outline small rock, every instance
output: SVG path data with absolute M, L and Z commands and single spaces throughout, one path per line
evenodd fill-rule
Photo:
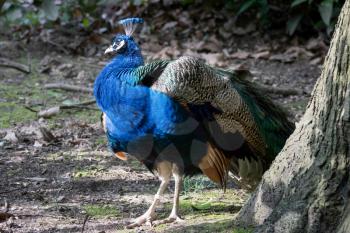
M 87 73 L 83 70 L 79 72 L 77 76 L 77 79 L 82 80 L 84 80 L 88 78 L 87 75 Z
M 65 200 L 66 199 L 64 195 L 62 195 L 58 197 L 57 200 L 59 202 L 61 202 Z
M 40 148 L 44 145 L 38 141 L 35 141 L 34 145 L 33 146 L 37 148 Z
M 31 177 L 27 178 L 24 179 L 32 181 L 37 182 L 45 182 L 49 179 L 42 177 Z
M 7 131 L 7 133 L 5 137 L 3 139 L 12 143 L 17 143 L 18 141 L 18 139 L 13 131 Z
M 67 63 L 63 64 L 62 64 L 57 67 L 58 70 L 63 71 L 68 70 L 66 69 L 71 69 L 73 66 L 73 64 Z

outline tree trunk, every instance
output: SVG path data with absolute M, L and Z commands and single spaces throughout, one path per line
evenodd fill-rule
M 239 213 L 238 220 L 246 224 L 254 224 L 257 232 L 277 232 L 290 233 L 313 232 L 322 233 L 327 232 L 350 233 L 350 152 L 350 6 L 350 0 L 346 0 L 341 12 L 321 76 L 316 84 L 305 114 L 296 126 L 296 130 L 287 141 L 285 147 L 277 157 L 248 202 Z

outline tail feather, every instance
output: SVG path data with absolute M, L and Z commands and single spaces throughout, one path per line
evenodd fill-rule
M 267 154 L 271 162 L 280 151 L 284 145 L 286 140 L 294 130 L 294 124 L 289 121 L 286 114 L 282 108 L 278 106 L 274 103 L 267 97 L 266 93 L 262 93 L 256 85 L 250 82 L 231 71 L 222 70 L 218 70 L 219 74 L 224 76 L 229 77 L 234 87 L 238 92 L 248 106 L 252 114 L 267 147 Z

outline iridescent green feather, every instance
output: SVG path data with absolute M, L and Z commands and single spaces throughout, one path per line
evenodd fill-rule
M 294 124 L 287 120 L 287 116 L 283 109 L 275 104 L 268 98 L 266 93 L 262 93 L 258 86 L 257 86 L 236 74 L 234 71 L 229 71 L 218 69 L 216 69 L 219 75 L 222 75 L 230 78 L 235 89 L 237 90 L 241 97 L 248 106 L 251 113 L 252 114 L 262 136 L 264 141 L 267 146 L 267 154 L 268 158 L 272 161 L 275 157 L 281 150 L 284 145 L 286 140 L 294 130 Z

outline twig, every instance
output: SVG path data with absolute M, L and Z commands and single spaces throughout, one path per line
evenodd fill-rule
M 52 45 L 56 47 L 66 54 L 69 54 L 69 51 L 61 45 L 48 39 L 44 40 L 44 42 L 45 42 Z
M 40 111 L 34 109 L 27 105 L 24 105 L 23 107 L 30 111 L 36 113 Z
M 55 115 L 59 114 L 62 109 L 76 109 L 74 108 L 80 109 L 97 110 L 99 109 L 95 108 L 87 106 L 87 105 L 94 104 L 95 102 L 95 100 L 91 100 L 87 101 L 75 104 L 65 105 L 61 105 L 53 107 L 39 111 L 37 115 L 40 117 L 48 118 Z
M 60 89 L 68 91 L 78 91 L 88 93 L 93 93 L 93 90 L 89 88 L 73 85 L 66 84 L 62 83 L 50 83 L 52 84 L 48 84 L 44 85 L 44 88 L 47 89 Z
M 46 128 L 42 126 L 40 127 L 39 128 L 39 129 L 43 137 L 43 140 L 47 142 L 52 142 L 56 140 L 55 136 Z
M 6 199 L 4 201 L 4 211 L 6 214 L 9 210 L 9 205 Z
M 68 105 L 61 105 L 60 107 L 64 109 L 68 109 L 72 107 L 79 106 L 85 106 L 93 104 L 97 101 L 94 100 L 91 100 L 87 101 L 74 104 Z
M 0 58 L 0 66 L 4 67 L 13 68 L 25 73 L 29 74 L 31 71 L 30 72 L 30 67 L 26 65 L 22 64 L 9 60 L 5 58 Z
M 87 221 L 88 221 L 89 215 L 87 214 L 84 219 L 83 225 L 82 226 L 81 233 L 85 232 L 84 231 L 85 226 Z
M 264 92 L 272 94 L 282 95 L 283 96 L 298 95 L 302 95 L 303 93 L 303 91 L 295 89 L 289 88 L 274 87 L 270 86 L 264 85 L 259 84 L 259 88 Z
M 2 194 L 11 193 L 11 192 L 19 190 L 23 188 L 24 187 L 18 187 L 20 188 L 16 188 L 14 189 L 1 192 L 0 191 L 0 196 Z

